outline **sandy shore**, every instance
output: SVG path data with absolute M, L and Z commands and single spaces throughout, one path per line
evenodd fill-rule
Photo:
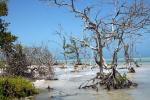
M 79 85 L 86 80 L 87 80 L 95 76 L 95 72 L 99 71 L 96 69 L 91 70 L 90 68 L 79 72 L 74 72 L 68 71 L 65 69 L 60 70 L 62 71 L 60 75 L 59 73 L 58 76 L 59 80 L 53 81 L 51 81 L 39 80 L 34 83 L 36 87 L 40 88 L 42 92 L 38 95 L 34 97 L 34 100 L 149 100 L 150 96 L 149 94 L 150 92 L 150 77 L 149 79 L 150 73 L 150 65 L 148 64 L 143 64 L 142 67 L 138 68 L 136 68 L 136 73 L 128 74 L 128 77 L 132 80 L 138 83 L 138 87 L 136 88 L 124 89 L 118 90 L 114 90 L 108 91 L 101 88 L 100 88 L 98 92 L 94 91 L 96 90 L 88 89 L 78 89 Z M 49 86 L 54 89 L 49 91 L 46 88 Z M 126 73 L 127 71 L 126 72 L 123 68 L 119 71 Z

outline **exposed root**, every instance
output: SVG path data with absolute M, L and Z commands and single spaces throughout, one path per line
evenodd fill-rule
M 135 69 L 133 67 L 129 67 L 131 68 L 128 68 L 130 74 L 131 73 L 135 73 Z
M 122 75 L 120 73 L 116 72 L 116 76 L 115 76 L 111 73 L 107 75 L 104 79 L 101 80 L 100 84 L 104 86 L 105 86 L 105 88 L 109 90 L 111 89 L 115 89 L 130 88 L 132 86 L 138 86 L 136 85 L 138 84 L 134 83 L 128 79 L 127 80 L 126 74 Z
M 115 74 L 112 72 L 105 75 L 101 75 L 97 74 L 96 77 L 92 78 L 93 79 L 88 80 L 80 85 L 79 88 L 80 90 L 81 88 L 84 89 L 89 88 L 96 89 L 97 92 L 98 90 L 98 86 L 104 86 L 104 88 L 108 90 L 112 89 L 116 89 L 129 88 L 132 86 L 134 87 L 138 85 L 137 84 L 132 82 L 133 81 L 128 80 L 126 76 L 126 74 L 122 75 L 117 71 L 115 69 Z
M 98 90 L 98 85 L 100 85 L 100 82 L 103 77 L 104 79 L 104 74 L 97 73 L 96 77 L 93 78 L 82 83 L 79 87 L 79 89 L 82 89 L 80 88 L 85 89 L 89 88 L 96 89 L 97 92 Z
M 140 67 L 140 66 L 137 61 L 134 61 L 134 63 L 136 67 Z

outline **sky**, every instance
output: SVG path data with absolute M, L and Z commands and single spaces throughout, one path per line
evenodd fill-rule
M 22 43 L 25 46 L 41 45 L 43 43 L 49 46 L 50 50 L 56 55 L 62 50 L 59 49 L 61 49 L 59 45 L 60 42 L 57 35 L 55 33 L 58 29 L 59 31 L 59 24 L 61 24 L 66 33 L 73 33 L 73 35 L 78 36 L 79 36 L 82 30 L 82 24 L 81 20 L 73 16 L 75 15 L 71 13 L 68 10 L 68 9 L 63 8 L 51 7 L 47 4 L 39 0 L 9 0 L 8 5 L 9 12 L 7 17 L 6 18 L 7 21 L 11 23 L 9 27 L 9 31 L 10 31 L 17 36 L 18 36 L 18 42 Z M 137 44 L 137 50 L 142 57 L 150 57 L 150 33 L 148 34 L 146 34 L 142 37 L 141 37 L 139 41 L 140 43 Z M 150 5 L 150 2 L 147 0 L 145 1 L 148 2 Z M 107 57 L 110 54 L 106 54 Z M 106 9 L 105 9 L 106 11 L 108 10 Z

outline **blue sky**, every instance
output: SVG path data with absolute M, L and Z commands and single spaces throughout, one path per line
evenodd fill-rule
M 49 46 L 50 50 L 56 54 L 60 51 L 60 50 L 59 46 L 55 43 L 53 42 L 59 42 L 56 35 L 55 36 L 55 31 L 58 30 L 59 23 L 60 24 L 61 24 L 66 32 L 71 33 L 73 33 L 78 36 L 81 32 L 82 23 L 81 23 L 80 19 L 74 17 L 74 14 L 70 13 L 67 9 L 62 9 L 55 7 L 49 7 L 46 3 L 42 2 L 39 0 L 9 0 L 8 5 L 9 9 L 9 13 L 7 17 L 6 18 L 7 21 L 11 23 L 9 27 L 9 31 L 10 31 L 14 34 L 19 37 L 18 40 L 20 42 L 25 46 L 39 45 L 42 41 L 43 42 Z M 150 33 L 143 36 L 140 41 L 141 42 L 137 47 L 138 50 L 137 50 L 142 56 L 146 56 L 149 57 L 150 55 Z M 150 4 L 149 0 L 145 1 L 148 2 Z

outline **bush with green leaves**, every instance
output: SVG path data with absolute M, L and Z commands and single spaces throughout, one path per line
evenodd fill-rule
M 0 100 L 8 100 L 10 98 L 18 98 L 30 96 L 38 93 L 38 91 L 29 80 L 25 79 L 21 77 L 0 77 Z

